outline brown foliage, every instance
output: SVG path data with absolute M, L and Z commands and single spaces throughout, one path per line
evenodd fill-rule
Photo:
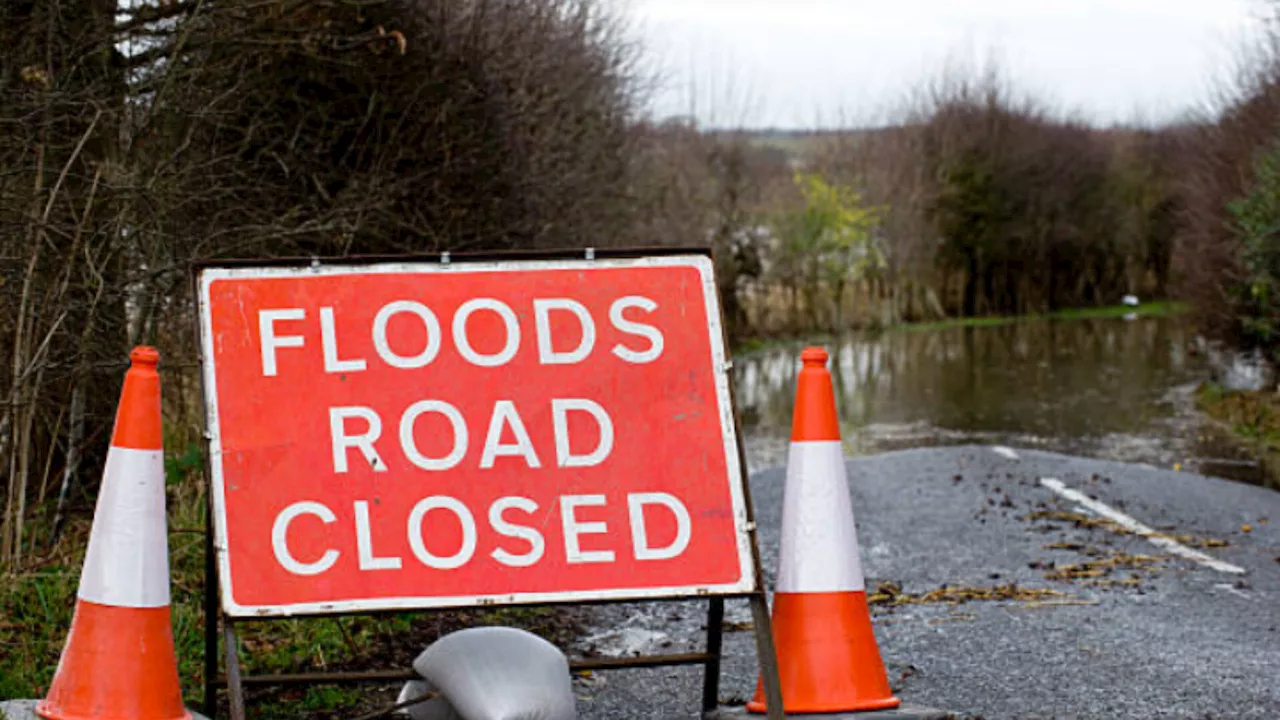
M 1232 289 L 1246 282 L 1246 272 L 1242 265 L 1242 247 L 1232 229 L 1227 204 L 1247 194 L 1254 182 L 1254 165 L 1260 149 L 1274 142 L 1280 129 L 1280 36 L 1274 32 L 1239 66 L 1233 84 L 1222 88 L 1221 109 L 1217 119 L 1201 118 L 1168 131 L 1180 165 L 1179 208 L 1175 266 L 1181 281 L 1178 289 L 1190 302 L 1201 330 L 1214 338 L 1235 341 L 1241 340 L 1241 318 L 1233 302 Z
M 616 45 L 611 28 L 591 3 L 574 0 L 461 1 L 457 0 L 402 0 L 375 4 L 221 3 L 194 21 L 189 42 L 199 63 L 183 74 L 181 102 L 167 102 L 148 125 L 164 153 L 182 159 L 164 190 L 185 199 L 182 214 L 166 213 L 157 223 L 181 223 L 198 255 L 346 254 L 608 243 L 624 225 L 626 115 L 630 110 L 628 54 Z
M 110 27 L 110 4 L 84 0 L 64 3 L 16 2 L 0 7 L 0 99 L 0 297 L 0 336 L 8 352 L 0 371 L 0 464 L 7 479 L 3 488 L 4 514 L 0 527 L 0 567 L 19 556 L 31 537 L 24 533 L 23 516 L 58 491 L 57 478 L 64 465 L 72 468 L 90 442 L 97 447 L 112 415 L 110 370 L 118 369 L 123 328 L 121 217 L 130 182 L 119 170 L 115 136 L 120 130 L 120 100 L 124 83 L 104 27 Z M 86 387 L 104 388 L 102 395 L 83 392 Z
M 1024 314 L 1081 306 L 1113 304 L 1129 293 L 1150 297 L 1163 296 L 1168 281 L 1170 257 L 1171 168 L 1162 156 L 1161 134 L 1142 130 L 1103 130 L 1055 113 L 1033 100 L 1019 97 L 994 73 L 971 76 L 952 73 L 926 88 L 899 125 L 846 137 L 826 163 L 826 170 L 864 188 L 869 204 L 888 208 L 882 226 L 889 269 L 873 282 L 872 300 L 887 303 L 886 322 L 946 315 Z
M 250 3 L 228 0 L 147 5 L 118 18 L 113 0 L 18 0 L 0 8 L 0 226 L 0 332 L 10 352 L 0 369 L 0 461 L 7 479 L 1 489 L 0 566 L 11 565 L 54 535 L 64 509 L 91 498 L 129 345 L 157 343 L 164 357 L 173 444 L 191 442 L 197 428 L 187 270 L 191 261 L 213 257 L 259 257 L 556 246 L 603 246 L 630 241 L 635 217 L 628 120 L 634 109 L 633 53 L 594 0 L 272 0 Z M 31 536 L 31 520 L 52 533 Z

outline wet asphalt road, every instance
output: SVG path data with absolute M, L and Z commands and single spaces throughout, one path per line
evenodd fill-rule
M 973 718 L 1280 718 L 1280 493 L 1193 474 L 1025 450 L 972 446 L 912 450 L 850 460 L 848 466 L 868 590 L 890 581 L 911 595 L 949 587 L 984 588 L 1011 584 L 1063 593 L 1041 602 L 976 600 L 956 605 L 929 603 L 874 607 L 876 633 L 893 687 L 905 703 L 929 706 Z M 693 667 L 600 672 L 577 683 L 583 719 L 696 718 L 699 707 L 702 671 Z M 582 644 L 606 654 L 673 652 L 701 649 L 705 603 L 608 606 L 597 610 L 597 631 Z M 1051 477 L 1210 557 L 1246 570 L 1238 576 L 1177 556 L 1139 535 L 1118 533 L 1115 525 L 1089 522 L 1092 514 L 1040 483 Z M 757 667 L 745 601 L 729 602 L 721 700 L 742 703 L 754 689 Z M 773 583 L 783 487 L 782 469 L 754 473 L 751 482 L 769 588 Z M 1054 579 L 1070 565 L 1086 576 L 1071 580 Z M 1210 540 L 1227 541 L 1225 547 L 1203 547 Z

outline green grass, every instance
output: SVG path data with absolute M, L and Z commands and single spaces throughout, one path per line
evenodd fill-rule
M 1126 316 L 1132 313 L 1138 316 L 1149 317 L 1171 316 L 1187 313 L 1188 307 L 1186 303 L 1175 301 L 1162 301 L 1141 304 L 1136 307 L 1131 307 L 1122 305 L 1087 308 L 1068 309 L 1046 314 L 1046 318 L 1055 319 L 1117 318 Z
M 1257 391 L 1228 391 L 1215 383 L 1207 383 L 1198 388 L 1196 396 L 1197 407 L 1207 414 L 1230 427 L 1236 435 L 1257 445 L 1261 450 L 1271 453 L 1280 453 L 1280 399 L 1275 392 L 1269 390 Z
M 577 630 L 575 618 L 564 608 L 503 608 L 297 619 L 237 624 L 244 670 L 252 674 L 408 668 L 413 658 L 437 636 L 459 628 L 476 625 L 507 625 L 525 628 L 562 645 Z M 0 698 L 41 698 L 47 692 L 70 628 L 90 522 L 85 516 L 69 524 L 55 549 L 20 571 L 0 576 Z M 184 698 L 190 707 L 199 704 L 203 695 L 204 610 L 204 503 L 199 454 L 172 450 L 166 464 L 173 631 Z M 252 716 L 261 720 L 347 718 L 393 702 L 397 683 L 380 686 L 364 685 L 280 687 L 255 694 L 250 703 Z M 193 447 L 188 444 L 166 439 L 166 446 Z
M 1023 322 L 1052 320 L 1117 319 L 1132 315 L 1138 317 L 1159 317 L 1176 315 L 1186 313 L 1187 305 L 1179 302 L 1152 302 L 1133 307 L 1123 305 L 1066 309 L 1047 313 L 1037 313 L 1013 316 L 982 316 L 950 319 L 941 321 L 909 323 L 889 328 L 889 330 L 916 331 L 924 331 L 964 327 L 987 327 L 1000 326 Z
M 81 568 L 91 522 L 88 517 L 77 517 L 68 523 L 56 547 L 22 570 L 0 577 L 0 698 L 40 698 L 46 693 L 65 643 L 74 612 Z M 167 458 L 167 494 L 171 583 L 171 609 L 175 648 L 184 695 L 190 705 L 199 701 L 202 692 L 204 555 L 204 495 L 186 455 Z M 44 534 L 37 535 L 41 543 L 47 538 Z
M 1280 397 L 1272 390 L 1250 391 L 1230 391 L 1215 383 L 1205 383 L 1198 387 L 1195 398 L 1197 408 L 1227 428 L 1262 464 L 1264 473 L 1263 484 L 1274 489 L 1280 490 Z
M 0 667 L 0 698 L 39 698 L 48 685 L 65 637 L 65 629 L 69 626 L 78 579 L 63 566 L 52 565 L 42 569 L 6 578 L 0 591 Z

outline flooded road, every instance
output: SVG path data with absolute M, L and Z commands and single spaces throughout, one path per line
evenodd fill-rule
M 847 453 L 847 478 L 857 518 L 862 572 L 879 600 L 871 605 L 877 639 L 893 689 L 905 702 L 955 711 L 962 717 L 1216 717 L 1225 706 L 1230 717 L 1280 718 L 1280 697 L 1272 680 L 1280 655 L 1275 633 L 1280 626 L 1280 493 L 1204 475 L 1259 484 L 1262 470 L 1195 408 L 1195 389 L 1207 379 L 1241 389 L 1275 382 L 1244 363 L 1211 353 L 1177 318 L 1016 322 L 992 327 L 899 330 L 826 342 Z M 736 381 L 766 588 L 776 587 L 793 397 L 802 343 L 734 356 Z M 704 602 L 600 605 L 574 652 L 612 657 L 701 651 L 707 626 Z M 575 687 L 583 720 L 699 718 L 700 670 L 662 667 L 579 677 Z M 747 603 L 727 603 L 720 703 L 736 709 L 752 696 L 759 672 Z M 999 589 L 1029 589 L 1052 599 L 1005 599 Z M 884 602 L 899 592 L 919 600 L 900 607 Z M 928 599 L 944 591 L 969 593 L 970 600 Z M 1126 524 L 1097 520 L 1101 512 Z
M 904 704 L 936 708 L 966 719 L 1089 718 L 1221 718 L 1271 720 L 1280 716 L 1280 686 L 1274 680 L 1280 657 L 1280 492 L 1195 474 L 1023 449 L 1004 453 L 989 444 L 903 450 L 853 458 L 846 465 L 875 635 L 891 688 Z M 665 720 L 698 718 L 703 676 L 698 668 L 663 667 L 597 673 L 576 683 L 582 720 Z M 707 618 L 704 601 L 596 607 L 598 630 L 582 643 L 607 656 L 701 651 Z M 759 672 L 750 615 L 743 600 L 727 602 L 720 704 L 736 710 L 753 695 Z M 766 587 L 776 588 L 786 471 L 777 467 L 751 474 Z M 1126 522 L 1099 522 L 1093 512 Z M 903 593 L 913 601 L 894 604 Z
M 1048 450 L 1074 455 L 1150 465 L 1263 484 L 1263 469 L 1222 430 L 1194 409 L 1194 392 L 1201 382 L 1212 379 L 1238 384 L 1257 380 L 1238 362 L 1227 367 L 1199 343 L 1179 317 L 1019 321 L 997 326 L 905 329 L 855 335 L 827 343 L 847 453 L 859 455 L 913 447 L 982 443 Z M 801 342 L 735 356 L 739 408 L 752 470 L 785 463 Z

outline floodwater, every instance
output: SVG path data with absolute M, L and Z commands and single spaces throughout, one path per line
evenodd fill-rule
M 1156 318 L 1025 321 L 990 327 L 909 329 L 857 334 L 823 345 L 828 349 L 847 455 L 859 455 L 922 446 L 981 444 L 1026 448 L 1183 470 L 1255 483 L 1264 483 L 1262 466 L 1243 452 L 1233 438 L 1195 410 L 1194 394 L 1200 383 L 1211 379 L 1229 387 L 1256 388 L 1274 382 L 1262 364 L 1212 349 L 1188 331 L 1180 318 Z M 737 403 L 750 471 L 784 465 L 789 444 L 796 376 L 803 342 L 735 355 L 734 368 Z M 670 651 L 673 641 L 699 637 L 701 615 L 688 609 L 676 612 L 662 604 L 605 606 L 580 646 L 609 657 Z M 726 607 L 730 622 L 750 623 L 745 602 Z
M 1214 351 L 1189 331 L 1179 317 L 1021 321 L 996 326 L 905 329 L 859 334 L 823 343 L 828 350 L 847 453 L 867 454 L 911 447 L 975 443 L 1021 447 L 1184 470 L 1267 485 L 1265 470 L 1225 431 L 1194 409 L 1194 392 L 1201 382 L 1212 379 L 1230 386 L 1247 387 L 1270 380 L 1257 363 Z M 784 464 L 791 422 L 796 374 L 803 342 L 735 356 L 734 368 L 739 410 L 751 469 Z

